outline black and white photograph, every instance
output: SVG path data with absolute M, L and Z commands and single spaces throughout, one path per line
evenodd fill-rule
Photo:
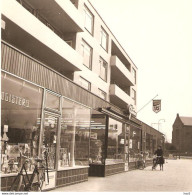
M 0 185 L 2 195 L 24 195 L 40 193 L 88 193 L 165 194 L 192 195 L 192 0 L 0 0 L 1 20 L 1 114 L 1 156 Z

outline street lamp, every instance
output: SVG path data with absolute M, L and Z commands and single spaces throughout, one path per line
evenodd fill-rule
M 158 125 L 158 132 L 159 130 L 159 125 L 161 120 L 164 122 L 165 122 L 165 119 L 160 119 L 159 118 Z

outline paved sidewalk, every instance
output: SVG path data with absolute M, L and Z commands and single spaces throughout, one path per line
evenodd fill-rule
M 164 171 L 160 171 L 158 166 L 156 171 L 151 171 L 151 167 L 148 167 L 143 170 L 135 170 L 106 177 L 102 178 L 98 177 L 89 177 L 88 181 L 86 182 L 60 188 L 56 188 L 50 192 L 111 192 L 192 192 L 192 160 L 186 159 L 187 160 L 182 159 L 178 160 L 168 160 L 164 165 Z

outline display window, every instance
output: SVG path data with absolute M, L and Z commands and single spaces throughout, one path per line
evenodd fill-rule
M 54 111 L 60 111 L 60 96 L 57 95 L 53 93 L 47 91 L 46 94 L 45 107 L 48 109 L 50 109 Z
M 16 173 L 19 169 L 26 158 L 35 158 L 38 156 L 40 129 L 41 117 L 42 105 L 43 93 L 43 89 L 6 73 L 2 72 L 1 77 L 2 90 L 1 91 L 1 170 L 3 174 Z M 33 168 L 32 164 L 29 163 L 28 170 L 32 170 Z
M 89 151 L 89 147 L 90 125 L 90 109 L 70 100 L 63 98 L 62 105 L 61 129 L 60 140 L 59 155 L 58 166 L 59 170 L 67 167 L 86 166 L 88 165 Z
M 123 131 L 122 127 L 122 123 L 114 119 L 110 118 L 109 119 L 108 136 L 108 140 L 107 155 L 106 164 L 111 164 L 120 162 L 124 162 L 125 154 L 124 156 L 125 150 L 124 152 L 125 136 L 125 131 Z
M 136 162 L 138 158 L 140 155 L 141 149 L 140 151 L 141 147 L 141 130 L 133 126 L 130 126 L 130 133 L 129 148 L 129 162 Z
M 92 111 L 91 122 L 91 126 L 90 143 L 90 150 L 89 163 L 92 164 L 104 164 L 105 160 L 105 148 L 106 124 L 106 115 L 103 114 L 95 110 Z
M 46 149 L 47 153 L 47 160 L 48 168 L 51 169 L 55 169 L 56 163 L 55 165 L 56 159 L 56 146 L 57 142 L 58 126 L 58 117 L 53 115 L 54 114 L 46 113 L 44 115 L 44 120 L 43 137 L 43 149 Z

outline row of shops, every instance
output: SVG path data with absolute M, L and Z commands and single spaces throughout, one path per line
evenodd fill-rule
M 25 54 L 2 40 L 2 60 L 1 81 L 2 85 L 1 92 L 1 191 L 9 191 L 9 190 L 22 165 L 24 156 L 30 159 L 39 157 L 43 159 L 43 152 L 45 148 L 48 153 L 49 185 L 44 184 L 43 190 L 49 190 L 53 188 L 69 185 L 80 182 L 87 181 L 89 176 L 106 176 L 134 169 L 138 153 L 143 151 L 148 162 L 151 162 L 152 156 L 157 145 L 163 145 L 163 139 L 162 134 L 149 126 L 143 123 L 133 116 L 130 118 L 130 113 L 126 114 L 121 110 L 108 102 L 89 92 L 38 61 Z M 34 166 L 31 162 L 28 167 L 27 171 L 32 173 Z

